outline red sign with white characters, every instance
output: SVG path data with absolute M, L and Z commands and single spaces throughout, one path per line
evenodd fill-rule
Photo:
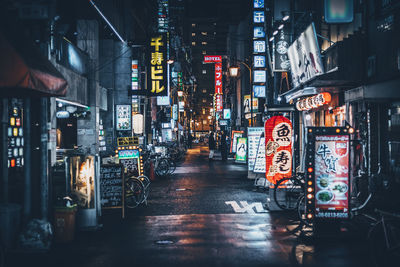
M 315 139 L 315 216 L 317 218 L 348 218 L 348 199 L 349 185 L 348 181 L 349 169 L 349 135 L 317 135 Z
M 216 55 L 205 55 L 204 58 L 204 63 L 213 63 L 222 62 L 222 56 Z
M 290 177 L 292 173 L 292 124 L 289 119 L 283 116 L 275 116 L 268 119 L 265 123 L 265 148 L 266 158 L 266 179 L 270 182 L 274 184 L 279 180 L 286 177 Z
M 215 97 L 215 102 L 216 112 L 224 111 L 223 110 L 223 102 L 222 95 L 220 94 L 216 94 Z
M 222 63 L 216 63 L 215 66 L 215 94 L 222 94 Z

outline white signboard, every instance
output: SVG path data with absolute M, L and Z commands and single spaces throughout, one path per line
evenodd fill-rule
M 255 56 L 254 57 L 254 67 L 258 67 L 263 68 L 265 67 L 265 56 L 257 55 Z
M 264 70 L 256 70 L 255 69 L 254 74 L 253 82 L 261 83 L 265 83 L 266 81 L 266 71 Z
M 293 83 L 295 88 L 301 84 L 305 82 L 316 76 L 324 73 L 323 65 L 321 60 L 320 51 L 316 36 L 315 28 L 313 22 L 299 37 L 297 40 L 295 40 L 288 50 L 288 54 L 290 62 Z
M 264 173 L 266 172 L 266 168 L 265 149 L 265 137 L 261 137 L 259 140 L 258 148 L 257 151 L 256 158 L 253 171 L 255 173 Z
M 264 127 L 249 127 L 247 128 L 248 132 L 248 169 L 249 171 L 253 171 L 256 159 L 257 151 L 260 139 L 264 132 Z
M 131 130 L 131 106 L 129 105 L 116 105 L 116 130 Z
M 254 53 L 265 53 L 266 49 L 266 46 L 265 41 L 255 41 L 253 42 L 254 48 L 254 50 L 253 48 Z
M 266 88 L 265 86 L 257 85 L 253 85 L 253 89 L 254 97 L 258 98 L 262 98 L 266 97 Z

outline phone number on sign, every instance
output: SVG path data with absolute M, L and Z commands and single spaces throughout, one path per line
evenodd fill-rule
M 315 215 L 316 217 L 325 218 L 348 218 L 348 214 L 346 213 L 327 212 L 320 212 Z

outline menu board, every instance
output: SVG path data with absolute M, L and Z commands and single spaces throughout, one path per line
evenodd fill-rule
M 236 153 L 235 162 L 240 163 L 246 163 L 247 155 L 247 138 L 245 137 L 241 137 L 237 138 L 237 149 Z
M 265 137 L 261 137 L 259 140 L 258 148 L 257 150 L 255 162 L 253 172 L 256 173 L 264 173 L 266 172 L 266 168 L 265 149 Z
M 263 135 L 264 131 L 264 127 L 248 127 L 248 169 L 249 171 L 253 171 L 256 159 L 256 156 L 260 138 Z
M 123 178 L 123 165 L 117 164 L 105 164 L 100 166 L 100 194 L 101 204 L 102 208 L 110 208 L 123 207 L 124 202 L 123 197 L 124 199 Z
M 314 158 L 315 180 L 315 218 L 349 218 L 349 153 L 349 135 L 317 135 L 315 138 L 315 154 Z

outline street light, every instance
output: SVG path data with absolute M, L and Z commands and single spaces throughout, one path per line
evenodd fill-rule
M 250 104 L 250 112 L 251 118 L 250 124 L 252 128 L 253 126 L 253 96 L 252 77 L 252 71 L 250 66 L 244 62 L 242 61 L 236 60 L 237 62 L 242 64 L 249 70 L 250 86 L 250 99 L 251 97 Z M 237 77 L 238 75 L 238 73 L 239 67 L 235 66 L 233 66 L 229 68 L 230 76 L 233 77 Z

